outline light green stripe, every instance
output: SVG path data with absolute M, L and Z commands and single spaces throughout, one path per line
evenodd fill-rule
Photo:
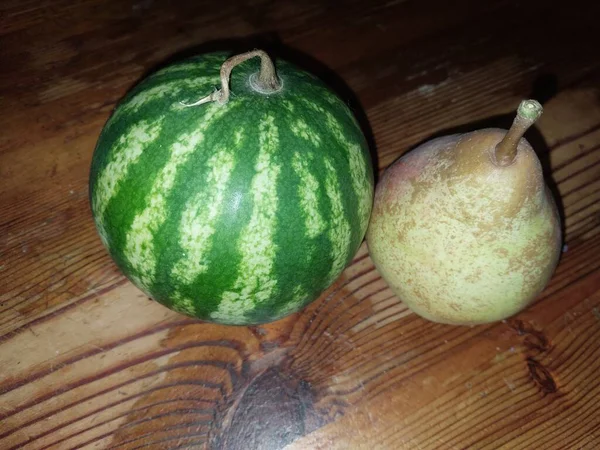
M 324 231 L 326 224 L 318 209 L 318 202 L 317 193 L 319 188 L 319 184 L 316 178 L 310 171 L 309 163 L 306 158 L 295 152 L 293 157 L 292 164 L 295 171 L 300 178 L 301 182 L 298 187 L 299 191 L 300 201 L 305 219 L 305 224 L 308 236 L 313 239 Z
M 180 228 L 180 244 L 185 254 L 175 265 L 172 272 L 173 276 L 185 283 L 192 283 L 197 276 L 208 269 L 208 262 L 205 258 L 211 247 L 211 238 L 216 229 L 216 221 L 222 208 L 223 198 L 234 164 L 233 150 L 220 149 L 208 160 L 208 167 L 209 173 L 200 192 L 189 201 L 183 213 Z
M 158 136 L 161 130 L 162 124 L 161 120 L 150 123 L 146 121 L 142 121 L 132 126 L 126 134 L 122 135 L 117 143 L 111 148 L 109 157 L 111 158 L 110 162 L 106 165 L 99 175 L 97 183 L 94 189 L 94 198 L 93 207 L 100 236 L 107 247 L 108 245 L 106 235 L 104 217 L 104 213 L 110 201 L 118 192 L 121 186 L 120 182 L 126 177 L 130 166 L 137 161 L 149 143 L 153 142 Z
M 334 94 L 330 91 L 326 89 L 320 89 L 320 93 L 319 96 L 323 98 L 329 103 L 332 105 L 337 105 L 341 103 L 340 99 Z
M 294 103 L 289 100 L 282 100 L 281 103 L 286 109 L 288 112 L 293 114 L 295 111 Z
M 192 300 L 188 297 L 184 297 L 180 295 L 180 294 L 176 292 L 173 297 L 171 306 L 175 311 L 192 316 L 196 316 L 196 309 Z
M 178 96 L 182 91 L 191 89 L 202 94 L 214 84 L 214 77 L 198 77 L 193 79 L 176 80 L 160 84 L 140 92 L 120 105 L 112 116 L 107 124 L 109 126 L 116 122 L 121 116 L 136 113 L 142 107 L 148 103 L 166 96 L 170 96 L 175 104 L 181 101 L 191 100 Z
M 345 266 L 351 241 L 351 229 L 345 214 L 339 183 L 335 169 L 329 158 L 324 159 L 327 172 L 325 181 L 326 191 L 331 203 L 331 227 L 329 231 L 329 236 L 332 246 L 332 258 L 333 262 L 328 279 L 328 285 L 334 281 Z
M 207 111 L 201 122 L 191 128 L 195 130 L 188 134 L 182 135 L 170 149 L 170 158 L 157 177 L 147 198 L 147 207 L 135 217 L 130 230 L 127 235 L 124 254 L 132 267 L 138 274 L 138 278 L 142 286 L 148 287 L 154 278 L 157 256 L 154 251 L 154 235 L 167 218 L 166 198 L 174 184 L 178 168 L 185 163 L 190 155 L 204 140 L 204 132 L 229 109 L 216 104 L 206 105 Z
M 274 234 L 276 227 L 277 195 L 276 186 L 281 166 L 272 161 L 279 145 L 278 131 L 272 116 L 266 116 L 259 125 L 259 139 L 260 149 L 255 168 L 256 174 L 253 178 L 251 185 L 253 204 L 252 214 L 249 222 L 240 237 L 239 246 L 241 261 L 239 268 L 238 277 L 234 285 L 234 291 L 228 291 L 223 294 L 218 310 L 210 314 L 213 319 L 240 323 L 244 322 L 246 314 L 254 309 L 256 304 L 266 301 L 271 297 L 276 287 L 276 282 L 272 273 L 274 266 L 276 247 L 274 243 Z
M 151 76 L 156 77 L 169 74 L 173 74 L 183 72 L 187 72 L 194 75 L 199 75 L 201 71 L 206 69 L 208 65 L 214 66 L 214 64 L 207 61 L 200 61 L 196 62 L 191 62 L 178 64 L 164 68 L 158 71 Z
M 373 187 L 367 176 L 367 169 L 364 156 L 359 145 L 351 144 L 348 151 L 350 171 L 353 187 L 355 193 L 358 201 L 359 218 L 362 232 L 366 231 L 369 222 L 373 193 Z
M 319 91 L 318 96 L 322 98 L 327 101 L 330 105 L 335 106 L 339 106 L 343 103 L 339 97 L 332 92 L 326 88 L 318 88 L 317 90 Z M 348 106 L 344 104 L 343 110 L 347 116 L 354 123 L 358 125 L 356 118 L 351 110 Z
M 306 292 L 301 285 L 297 285 L 292 292 L 291 298 L 289 302 L 288 302 L 277 311 L 278 318 L 282 318 L 288 315 L 297 311 L 302 307 L 306 300 L 307 296 Z
M 303 99 L 304 103 L 310 108 L 324 115 L 328 128 L 342 147 L 346 149 L 352 182 L 354 192 L 358 201 L 358 213 L 361 224 L 361 230 L 365 231 L 367 227 L 370 215 L 370 210 L 372 202 L 373 188 L 368 178 L 367 165 L 360 145 L 347 139 L 340 124 L 335 118 L 332 113 L 311 101 Z
M 300 137 L 312 143 L 315 147 L 319 147 L 321 142 L 320 136 L 317 135 L 307 124 L 303 119 L 297 118 L 292 122 L 290 126 L 291 130 L 295 135 Z

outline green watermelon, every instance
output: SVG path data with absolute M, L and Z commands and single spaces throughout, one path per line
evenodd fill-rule
M 278 60 L 275 66 L 282 89 L 268 94 L 254 90 L 251 80 L 260 69 L 260 59 L 254 58 L 234 67 L 230 79 L 231 94 L 227 103 L 211 102 L 189 106 L 220 86 L 219 71 L 228 54 L 209 53 L 172 64 L 140 81 L 117 106 L 101 132 L 92 159 L 89 182 L 91 207 L 98 234 L 114 261 L 127 278 L 150 297 L 175 311 L 210 322 L 243 325 L 271 322 L 302 309 L 330 286 L 352 259 L 364 237 L 371 212 L 373 193 L 373 168 L 365 139 L 349 107 L 316 77 L 287 62 Z

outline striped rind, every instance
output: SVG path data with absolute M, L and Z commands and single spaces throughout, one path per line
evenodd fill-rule
M 345 143 L 349 149 L 349 162 L 353 188 L 358 198 L 358 206 L 361 229 L 366 229 L 370 218 L 373 190 L 371 182 L 365 171 L 365 156 L 361 154 L 360 147 L 356 144 Z M 360 195 L 366 191 L 367 195 Z
M 210 158 L 208 162 L 208 172 L 207 179 L 200 192 L 193 197 L 186 206 L 181 220 L 179 240 L 184 253 L 182 257 L 173 268 L 173 276 L 185 283 L 192 283 L 199 274 L 205 272 L 208 267 L 207 253 L 210 248 L 212 236 L 216 230 L 218 214 L 222 206 L 224 193 L 235 163 L 235 149 L 220 148 Z
M 331 203 L 331 221 L 329 235 L 332 251 L 332 263 L 328 278 L 328 284 L 332 283 L 343 269 L 347 262 L 351 241 L 351 228 L 346 218 L 343 204 L 341 188 L 336 171 L 329 157 L 324 159 L 327 172 L 325 176 L 326 191 Z
M 367 227 L 370 216 L 373 192 L 372 181 L 368 173 L 364 170 L 366 165 L 364 159 L 366 155 L 361 152 L 360 144 L 352 142 L 347 138 L 339 121 L 334 117 L 332 113 L 325 108 L 305 99 L 304 101 L 310 108 L 315 110 L 325 118 L 327 125 L 340 145 L 347 149 L 350 166 L 353 187 L 359 201 L 358 207 L 361 224 L 361 228 Z M 325 96 L 331 102 L 332 101 L 331 93 Z M 361 195 L 366 192 L 368 195 Z
M 300 202 L 305 220 L 305 224 L 308 237 L 313 238 L 319 235 L 325 230 L 326 224 L 324 219 L 318 208 L 318 196 L 319 182 L 316 177 L 311 171 L 311 165 L 309 161 L 301 156 L 299 152 L 294 152 L 292 163 L 294 169 L 301 180 L 298 186 Z
M 212 121 L 217 120 L 225 112 L 215 104 L 207 105 L 207 111 L 200 122 L 196 125 L 190 133 L 180 136 L 170 149 L 170 158 L 157 177 L 152 188 L 147 197 L 147 206 L 136 216 L 130 229 L 127 234 L 127 243 L 124 250 L 125 256 L 131 266 L 137 273 L 138 282 L 148 291 L 153 281 L 157 257 L 154 248 L 155 234 L 167 218 L 167 197 L 174 184 L 178 167 L 185 163 L 190 154 L 201 144 L 204 138 L 204 132 L 210 125 Z
M 273 235 L 277 222 L 277 208 L 278 198 L 276 189 L 278 177 L 280 173 L 280 166 L 276 161 L 276 154 L 279 147 L 278 131 L 274 124 L 274 116 L 268 115 L 259 124 L 259 146 L 260 150 L 255 167 L 255 174 L 251 184 L 251 190 L 253 209 L 250 221 L 240 236 L 239 249 L 241 256 L 240 270 L 233 290 L 224 293 L 217 311 L 211 314 L 212 319 L 222 321 L 230 320 L 236 323 L 243 322 L 247 314 L 255 308 L 256 304 L 269 300 L 276 288 L 276 276 L 272 273 L 276 249 L 273 239 Z
M 98 140 L 90 175 L 90 198 L 96 224 L 108 250 L 123 272 L 149 296 L 177 311 L 214 322 L 237 324 L 269 322 L 301 309 L 334 282 L 358 248 L 364 236 L 370 213 L 373 190 L 372 167 L 364 137 L 346 105 L 313 77 L 284 62 L 277 62 L 278 75 L 284 80 L 284 89 L 272 96 L 254 93 L 246 80 L 260 67 L 258 61 L 249 61 L 235 68 L 231 76 L 232 96 L 226 105 L 210 103 L 192 107 L 185 106 L 210 92 L 219 82 L 219 68 L 226 55 L 215 54 L 199 57 L 162 69 L 135 87 L 113 114 Z
M 282 306 L 276 311 L 276 318 L 281 318 L 298 311 L 305 305 L 308 295 L 305 289 L 300 285 L 298 285 L 293 289 L 290 301 L 286 303 Z
M 173 295 L 173 300 L 171 306 L 172 309 L 183 314 L 191 316 L 195 316 L 197 312 L 195 303 L 193 299 L 189 297 L 184 297 L 176 291 Z
M 201 92 L 212 84 L 212 79 L 208 77 L 199 77 L 193 79 L 180 81 L 178 80 L 157 85 L 147 90 L 144 90 L 132 96 L 117 109 L 111 118 L 107 125 L 108 126 L 118 121 L 120 117 L 136 113 L 145 105 L 165 97 L 169 99 L 178 99 L 181 92 L 191 90 L 197 90 Z
M 312 143 L 315 147 L 319 147 L 321 140 L 319 134 L 312 130 L 305 121 L 300 118 L 299 117 L 296 121 L 292 122 L 290 128 L 293 133 L 298 136 Z
M 124 134 L 119 139 L 117 145 L 113 153 L 113 158 L 107 161 L 105 170 L 102 173 L 97 182 L 97 187 L 94 191 L 94 196 L 93 207 L 100 235 L 105 245 L 108 245 L 108 239 L 104 224 L 104 212 L 110 200 L 118 191 L 120 187 L 120 181 L 127 176 L 127 172 L 130 165 L 136 162 L 146 147 L 156 139 L 161 129 L 161 119 L 150 124 L 146 121 L 142 121 L 135 124 Z

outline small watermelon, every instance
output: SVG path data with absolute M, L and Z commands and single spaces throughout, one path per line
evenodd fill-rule
M 131 282 L 156 301 L 183 314 L 215 323 L 245 325 L 270 322 L 298 311 L 317 298 L 337 278 L 356 253 L 364 237 L 371 212 L 374 187 L 372 163 L 364 136 L 348 106 L 317 78 L 287 62 L 278 60 L 275 67 L 264 53 L 257 50 L 259 58 L 250 58 L 234 67 L 223 84 L 222 65 L 231 59 L 224 53 L 208 53 L 167 66 L 139 82 L 117 106 L 101 132 L 92 159 L 89 186 L 91 208 L 98 233 L 112 258 Z M 265 63 L 275 69 L 277 89 L 263 90 L 255 82 L 262 76 Z M 227 82 L 231 92 L 225 101 L 216 94 L 224 92 Z M 207 101 L 195 102 L 208 93 Z

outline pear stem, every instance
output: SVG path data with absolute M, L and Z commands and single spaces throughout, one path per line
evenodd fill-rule
M 495 160 L 498 165 L 503 166 L 508 166 L 514 161 L 517 155 L 519 143 L 524 134 L 542 114 L 543 108 L 541 104 L 535 100 L 523 100 L 518 107 L 517 114 L 510 128 L 502 140 L 495 146 Z
M 220 73 L 221 89 L 215 91 L 192 104 L 184 104 L 184 106 L 196 106 L 205 103 L 215 101 L 219 104 L 223 105 L 229 101 L 230 93 L 229 79 L 233 68 L 249 59 L 256 57 L 260 57 L 261 61 L 261 67 L 259 72 L 250 76 L 249 83 L 254 90 L 266 95 L 279 91 L 282 85 L 276 74 L 275 67 L 267 53 L 258 49 L 230 57 L 221 65 Z

